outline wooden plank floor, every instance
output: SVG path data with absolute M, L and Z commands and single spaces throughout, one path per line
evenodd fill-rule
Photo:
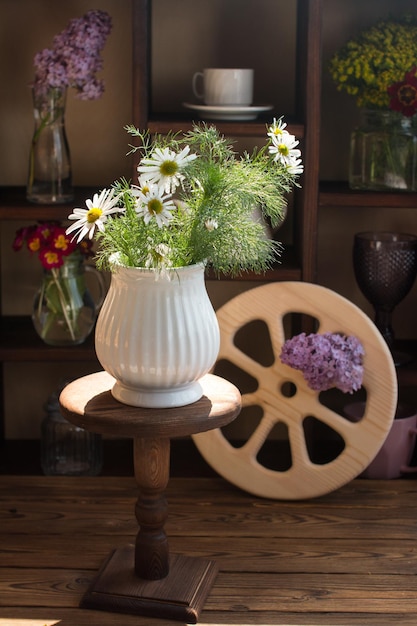
M 299 502 L 275 501 L 260 499 L 240 491 L 220 478 L 172 478 L 168 487 L 169 515 L 166 527 L 172 552 L 215 558 L 221 569 L 198 622 L 207 626 L 240 625 L 346 626 L 389 625 L 417 626 L 417 483 L 415 479 L 384 481 L 355 480 L 343 488 L 318 499 Z M 166 626 L 178 623 L 167 620 L 79 609 L 78 603 L 101 563 L 113 548 L 133 542 L 137 531 L 134 509 L 137 493 L 135 479 L 122 477 L 72 478 L 32 476 L 0 476 L 0 626 L 131 626 Z

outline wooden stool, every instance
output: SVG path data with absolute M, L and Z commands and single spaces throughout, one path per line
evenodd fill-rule
M 189 435 L 226 425 L 236 417 L 240 410 L 240 393 L 234 385 L 217 376 L 207 375 L 201 381 L 205 393 L 199 401 L 181 408 L 161 409 L 138 408 L 122 404 L 113 398 L 110 391 L 115 381 L 107 372 L 99 372 L 79 379 L 66 386 L 60 396 L 60 402 L 64 414 L 69 421 L 89 431 L 109 435 L 134 437 L 134 470 L 140 493 L 135 510 L 139 528 L 135 544 L 113 550 L 83 598 L 80 607 L 167 618 L 196 623 L 200 612 L 217 574 L 216 562 L 207 559 L 170 554 L 164 527 L 168 512 L 164 493 L 169 480 L 170 439 Z

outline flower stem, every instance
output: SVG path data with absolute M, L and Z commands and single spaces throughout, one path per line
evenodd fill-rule
M 52 268 L 51 271 L 52 277 L 57 289 L 62 310 L 69 332 L 73 341 L 75 340 L 75 334 L 72 321 L 69 316 L 67 310 L 67 304 L 65 294 L 62 288 L 61 281 L 60 283 L 58 270 L 56 268 Z

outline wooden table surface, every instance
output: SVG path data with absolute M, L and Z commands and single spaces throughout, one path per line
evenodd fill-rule
M 417 481 L 413 479 L 382 481 L 359 479 L 332 493 L 317 499 L 298 502 L 267 500 L 252 496 L 217 478 L 172 478 L 168 487 L 169 517 L 166 526 L 172 552 L 215 558 L 221 569 L 198 623 L 212 626 L 235 625 L 351 626 L 388 625 L 417 626 Z M 116 477 L 79 478 L 31 476 L 0 476 L 0 626 L 131 626 L 167 626 L 181 622 L 79 609 L 78 602 L 111 549 L 133 541 L 137 531 L 134 508 L 138 493 L 134 478 Z

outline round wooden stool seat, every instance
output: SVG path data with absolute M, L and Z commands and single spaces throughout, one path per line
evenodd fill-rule
M 164 409 L 139 408 L 123 404 L 113 398 L 110 391 L 114 384 L 114 378 L 105 372 L 101 371 L 81 378 L 67 385 L 61 393 L 60 400 L 64 413 L 71 422 L 89 431 L 110 435 L 136 437 L 163 437 L 172 438 L 186 436 L 226 425 L 236 417 L 240 409 L 240 393 L 234 385 L 219 377 L 209 374 L 200 380 L 204 394 L 200 400 L 184 407 Z

